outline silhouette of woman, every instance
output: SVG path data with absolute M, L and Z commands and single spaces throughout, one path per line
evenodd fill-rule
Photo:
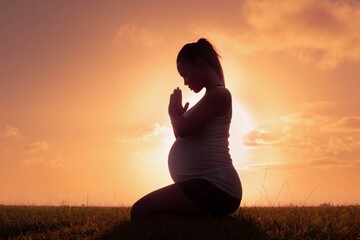
M 136 202 L 131 209 L 131 219 L 143 219 L 158 214 L 187 214 L 203 216 L 228 214 L 232 213 L 239 207 L 242 196 L 242 189 L 239 177 L 233 166 L 231 157 L 229 153 L 229 130 L 232 113 L 232 105 L 231 94 L 225 86 L 224 78 L 219 56 L 210 42 L 205 39 L 201 38 L 197 42 L 186 44 L 180 51 L 177 57 L 177 68 L 179 73 L 184 80 L 184 84 L 197 94 L 205 87 L 207 91 L 201 100 L 188 110 L 189 102 L 182 106 L 182 94 L 180 89 L 176 88 L 170 96 L 170 100 L 168 110 L 171 122 L 176 139 L 169 153 L 168 163 L 170 174 L 175 183 L 150 193 Z

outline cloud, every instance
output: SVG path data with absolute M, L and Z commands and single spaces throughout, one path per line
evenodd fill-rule
M 163 37 L 162 38 L 162 34 L 158 33 L 152 32 L 146 28 L 143 27 L 135 24 L 126 24 L 119 29 L 116 35 L 114 42 L 121 45 L 126 41 L 130 41 L 131 42 L 140 44 L 149 47 L 151 47 L 161 42 Z
M 23 137 L 19 129 L 10 125 L 7 125 L 4 129 L 0 129 L 0 152 L 10 152 L 16 149 L 23 139 Z
M 52 158 L 46 161 L 45 164 L 47 166 L 53 168 L 69 168 L 70 166 L 70 164 L 64 160 L 66 159 L 60 156 L 59 156 L 55 158 Z
M 16 138 L 20 136 L 20 130 L 15 127 L 13 127 L 9 125 L 7 125 L 5 129 L 0 131 L 0 137 L 5 138 Z
M 341 138 L 331 137 L 333 138 L 330 138 L 327 144 L 320 145 L 318 146 L 313 150 L 315 155 L 327 155 L 332 154 L 334 155 L 345 152 L 351 153 L 355 151 L 360 150 L 360 140 L 357 140 L 351 137 Z
M 282 139 L 282 147 L 289 149 L 297 149 L 303 152 L 316 156 L 326 156 L 343 153 L 352 153 L 355 151 L 360 150 L 360 141 L 357 135 L 342 136 L 341 132 L 356 132 L 360 131 L 360 117 L 346 117 L 331 125 L 331 119 L 326 116 L 308 112 L 297 112 L 282 117 L 280 118 L 285 125 L 282 130 L 283 135 L 278 134 Z M 319 104 L 309 105 L 311 106 L 326 106 L 331 103 L 321 103 Z M 336 137 L 329 131 L 335 131 L 339 133 Z
M 296 112 L 291 114 L 280 117 L 280 118 L 285 124 L 301 126 L 313 126 L 322 125 L 328 122 L 330 119 L 326 116 L 313 113 L 309 112 Z
M 38 152 L 47 150 L 49 147 L 49 145 L 47 141 L 39 141 L 41 142 L 37 142 L 31 143 L 26 145 L 24 151 L 22 152 L 29 154 L 37 153 Z
M 265 130 L 264 129 L 256 128 L 247 134 L 244 138 L 244 143 L 242 143 L 246 146 L 256 147 L 261 146 L 272 146 L 281 144 L 281 140 L 280 136 Z
M 271 132 L 263 128 L 256 128 L 248 133 L 244 138 L 243 145 L 250 147 L 273 147 L 285 150 L 295 149 L 305 153 L 311 152 L 315 145 L 314 139 L 310 137 L 304 136 L 300 134 L 296 134 L 292 131 Z
M 308 157 L 330 157 L 336 155 L 343 160 L 351 160 L 355 154 L 360 153 L 360 140 L 357 133 L 360 131 L 360 117 L 346 117 L 332 124 L 331 120 L 328 116 L 307 112 L 296 112 L 280 117 L 282 123 L 278 125 L 281 129 L 270 131 L 265 128 L 256 128 L 245 136 L 244 141 L 244 146 L 257 147 L 275 147 L 283 151 L 296 152 Z M 327 104 L 315 104 L 310 106 L 329 105 Z M 336 134 L 332 133 L 333 130 Z
M 298 134 L 287 134 L 283 136 L 284 140 L 284 142 L 283 147 L 289 149 L 294 149 L 300 150 L 307 153 L 311 151 L 311 149 L 315 146 L 315 142 L 313 138 L 306 136 L 305 136 Z
M 219 43 L 226 45 L 230 45 L 234 49 L 242 54 L 254 54 L 262 52 L 271 53 L 284 53 L 302 62 L 314 64 L 324 68 L 332 68 L 347 60 L 351 60 L 356 61 L 360 60 L 360 46 L 358 43 L 360 39 L 359 25 L 360 19 L 360 6 L 349 1 L 307 0 L 282 1 L 272 0 L 265 1 L 257 0 L 246 0 L 243 5 L 241 13 L 237 20 L 237 26 L 223 27 L 232 23 L 222 23 L 222 26 L 202 26 L 194 30 L 201 35 L 205 35 Z
M 21 161 L 21 165 L 24 166 L 28 166 L 41 164 L 44 160 L 44 159 L 40 157 L 37 157 L 33 158 L 24 159 Z
M 171 127 L 166 125 L 162 125 L 158 123 L 156 123 L 146 128 L 141 128 L 136 130 L 140 136 L 125 138 L 118 139 L 119 142 L 128 143 L 140 143 L 149 142 L 147 143 L 159 142 L 168 143 L 168 142 L 173 140 L 173 132 Z
M 337 131 L 348 131 L 359 132 L 360 130 L 360 116 L 351 116 L 349 117 L 345 117 L 335 123 L 330 125 L 325 128 L 326 130 Z
M 327 110 L 334 108 L 336 106 L 335 102 L 329 101 L 319 101 L 317 102 L 310 102 L 304 103 L 301 105 L 303 109 L 307 110 L 308 111 L 315 112 Z
M 24 159 L 19 163 L 23 166 L 33 166 L 40 165 L 45 166 L 51 168 L 69 168 L 70 166 L 70 164 L 66 162 L 64 158 L 60 156 L 57 157 L 53 158 L 52 158 L 36 157 L 25 159 Z
M 318 158 L 300 162 L 285 162 L 281 163 L 265 164 L 256 164 L 250 165 L 246 168 L 256 170 L 290 170 L 314 168 L 318 168 L 322 169 L 327 168 L 336 168 L 340 167 L 349 168 L 359 168 L 360 166 L 360 159 L 358 160 L 348 161 L 344 161 L 336 160 L 332 158 Z

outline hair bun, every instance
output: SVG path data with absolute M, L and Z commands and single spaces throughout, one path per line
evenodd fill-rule
M 196 43 L 199 45 L 203 44 L 207 44 L 208 46 L 209 42 L 208 40 L 204 38 L 200 38 Z

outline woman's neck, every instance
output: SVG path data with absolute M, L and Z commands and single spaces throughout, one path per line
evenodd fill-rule
M 223 86 L 225 85 L 223 81 L 217 76 L 214 78 L 209 78 L 209 80 L 208 82 L 205 86 L 205 87 L 207 91 L 212 89 L 218 86 Z
M 206 75 L 208 75 L 205 77 L 206 81 L 204 85 L 207 91 L 217 86 L 223 86 L 225 85 L 223 79 L 221 79 L 219 75 L 211 68 L 209 67 Z

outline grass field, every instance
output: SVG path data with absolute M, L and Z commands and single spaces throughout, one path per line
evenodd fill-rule
M 0 206 L 0 239 L 351 239 L 360 240 L 360 205 L 355 206 L 332 206 L 310 207 L 243 207 L 231 216 L 215 218 L 197 218 L 186 216 L 158 216 L 145 221 L 130 221 L 130 208 L 124 207 L 74 207 L 64 206 L 60 207 L 14 206 Z

